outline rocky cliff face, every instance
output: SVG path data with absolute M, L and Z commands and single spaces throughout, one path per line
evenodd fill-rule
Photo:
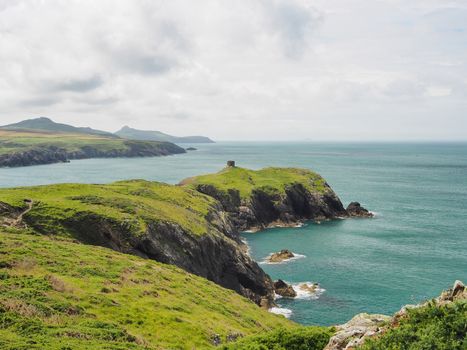
M 10 153 L 0 155 L 0 167 L 15 167 L 66 162 L 76 159 L 103 158 L 132 157 L 164 156 L 167 155 L 185 153 L 184 149 L 174 144 L 166 142 L 156 143 L 145 142 L 128 140 L 124 142 L 125 148 L 103 149 L 90 146 L 83 146 L 76 150 L 71 151 L 57 146 L 41 146 L 31 149 Z
M 274 193 L 269 193 L 260 189 L 253 190 L 249 198 L 241 198 L 238 190 L 232 189 L 226 192 L 219 190 L 214 186 L 209 184 L 199 184 L 195 186 L 196 190 L 213 197 L 220 202 L 224 211 L 228 214 L 234 225 L 239 231 L 250 230 L 258 230 L 277 225 L 285 226 L 294 225 L 306 220 L 323 220 L 349 216 L 347 212 L 344 208 L 340 200 L 326 183 L 326 192 L 312 192 L 305 188 L 302 184 L 297 183 L 286 186 L 284 194 Z
M 87 214 L 80 215 L 62 224 L 70 231 L 74 232 L 76 237 L 86 243 L 103 246 L 122 252 L 133 254 L 168 264 L 175 265 L 189 272 L 208 279 L 226 288 L 231 289 L 248 298 L 257 304 L 266 307 L 273 305 L 274 301 L 274 291 L 271 279 L 246 252 L 243 245 L 235 234 L 230 222 L 222 217 L 222 211 L 213 211 L 210 215 L 210 233 L 202 236 L 195 236 L 178 225 L 170 222 L 154 222 L 148 223 L 147 230 L 144 235 L 136 236 L 130 234 L 122 225 L 99 216 Z

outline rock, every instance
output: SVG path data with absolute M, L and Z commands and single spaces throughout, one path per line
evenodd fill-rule
M 365 208 L 361 206 L 359 202 L 351 202 L 346 209 L 348 216 L 353 217 L 373 217 L 374 215 L 366 209 Z
M 271 255 L 268 259 L 269 262 L 275 262 L 273 263 L 281 262 L 288 259 L 293 258 L 295 255 L 290 251 L 286 249 L 284 249 L 279 252 L 271 254 Z
M 283 297 L 290 298 L 295 298 L 297 294 L 296 293 L 292 286 L 287 284 L 282 280 L 280 279 L 274 282 L 274 287 L 275 293 Z
M 367 337 L 374 336 L 380 334 L 383 330 L 382 326 L 391 320 L 391 317 L 383 315 L 372 315 L 364 313 L 361 313 L 352 318 L 350 321 L 342 325 L 336 326 L 336 332 L 327 345 L 324 350 L 348 350 L 353 349 L 363 343 Z
M 188 151 L 195 151 L 198 149 L 193 147 L 189 147 L 185 149 Z
M 305 291 L 311 293 L 315 293 L 319 285 L 318 283 L 314 283 L 310 285 L 311 284 L 303 283 L 301 284 L 300 284 L 298 288 L 303 291 Z
M 452 300 L 461 299 L 466 292 L 467 294 L 467 291 L 465 286 L 462 281 L 456 280 L 452 289 L 451 296 L 451 298 Z

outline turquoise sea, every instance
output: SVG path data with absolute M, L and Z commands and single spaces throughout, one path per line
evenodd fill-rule
M 368 143 L 221 143 L 197 146 L 197 151 L 171 157 L 130 159 L 99 159 L 75 161 L 70 163 L 0 170 L 0 187 L 22 186 L 62 182 L 104 183 L 122 179 L 137 178 L 175 183 L 186 177 L 221 169 L 227 160 L 232 159 L 240 166 L 255 168 L 266 166 L 293 166 L 313 169 L 323 175 L 346 205 L 354 199 L 377 214 L 374 219 L 353 219 L 324 222 L 320 224 L 309 223 L 301 228 L 279 228 L 244 235 L 251 248 L 251 253 L 259 262 L 272 252 L 286 248 L 306 256 L 285 264 L 261 266 L 274 278 L 281 278 L 291 283 L 318 282 L 325 291 L 316 299 L 278 300 L 282 307 L 292 310 L 291 318 L 299 323 L 328 325 L 343 322 L 359 312 L 382 313 L 393 313 L 403 305 L 436 296 L 458 278 L 467 282 L 467 143 L 398 144 Z

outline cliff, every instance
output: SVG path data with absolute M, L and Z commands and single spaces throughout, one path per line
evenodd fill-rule
M 67 184 L 0 190 L 0 225 L 6 226 L 25 227 L 42 234 L 71 237 L 81 242 L 101 246 L 178 266 L 189 272 L 208 279 L 222 286 L 233 290 L 257 303 L 266 306 L 271 305 L 274 299 L 272 281 L 247 253 L 233 225 L 223 212 L 219 203 L 212 198 L 191 189 L 140 180 L 134 180 L 105 185 L 97 185 Z
M 292 168 L 267 168 L 256 171 L 233 166 L 224 169 L 216 174 L 203 175 L 183 180 L 180 185 L 188 186 L 216 199 L 221 203 L 222 207 L 238 230 L 258 230 L 277 225 L 284 226 L 294 225 L 306 220 L 314 220 L 318 221 L 352 216 L 356 216 L 347 211 L 336 194 L 321 176 L 309 170 Z

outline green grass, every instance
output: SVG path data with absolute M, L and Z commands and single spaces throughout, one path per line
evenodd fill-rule
M 89 146 L 101 151 L 109 151 L 114 149 L 119 150 L 125 150 L 128 146 L 124 145 L 126 140 L 104 136 L 96 135 L 77 134 L 65 133 L 37 132 L 18 131 L 0 130 L 0 154 L 5 154 L 24 151 L 42 147 L 46 147 L 55 146 L 64 149 L 69 152 L 74 152 L 78 151 L 84 146 Z
M 207 280 L 190 274 L 178 268 L 133 256 L 123 254 L 104 248 L 79 244 L 63 238 L 0 231 L 0 349 L 58 349 L 202 349 L 212 347 L 212 340 L 218 338 L 224 342 L 228 336 L 259 334 L 276 328 L 293 329 L 296 325 L 282 317 L 271 314 L 230 290 L 224 289 Z
M 467 349 L 467 300 L 463 300 L 444 306 L 436 306 L 432 303 L 424 307 L 407 311 L 409 316 L 405 318 L 395 327 L 390 329 L 380 337 L 368 340 L 359 350 L 463 350 Z
M 333 332 L 331 328 L 309 326 L 311 327 L 302 327 L 294 329 L 279 329 L 261 335 L 257 335 L 244 338 L 232 344 L 223 346 L 223 350 L 322 350 L 327 344 Z
M 130 180 L 104 185 L 80 184 L 63 184 L 7 189 L 0 189 L 0 201 L 20 210 L 26 207 L 24 200 L 29 199 L 34 201 L 32 210 L 24 216 L 24 220 L 36 230 L 43 233 L 58 234 L 73 236 L 69 223 L 74 222 L 80 217 L 99 217 L 133 236 L 145 234 L 148 224 L 156 222 L 167 222 L 177 224 L 190 234 L 198 236 L 209 233 L 218 232 L 211 227 L 206 218 L 214 203 L 214 199 L 189 188 L 141 180 Z
M 219 190 L 226 192 L 230 190 L 238 190 L 241 198 L 249 198 L 253 190 L 261 190 L 267 193 L 276 194 L 283 194 L 288 186 L 295 184 L 301 184 L 310 191 L 315 192 L 323 193 L 329 190 L 324 179 L 318 174 L 306 169 L 288 168 L 274 168 L 276 167 L 265 168 L 257 171 L 238 167 L 227 167 L 218 173 L 198 176 L 184 180 L 183 184 L 190 185 L 194 187 L 202 184 L 215 186 Z

